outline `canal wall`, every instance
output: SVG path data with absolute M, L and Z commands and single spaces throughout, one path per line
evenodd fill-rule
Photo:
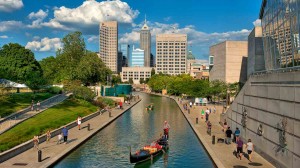
M 131 102 L 131 105 L 123 106 L 124 110 L 116 109 L 112 109 L 112 117 L 109 117 L 108 112 L 104 113 L 96 112 L 82 119 L 82 129 L 78 131 L 76 122 L 72 122 L 66 125 L 69 130 L 69 139 L 67 144 L 62 144 L 56 145 L 56 140 L 55 135 L 58 135 L 61 131 L 62 128 L 52 131 L 52 136 L 54 140 L 52 140 L 48 143 L 43 143 L 46 139 L 46 135 L 42 135 L 40 138 L 40 143 L 39 147 L 42 151 L 42 156 L 43 160 L 40 162 L 38 162 L 37 151 L 32 148 L 33 144 L 32 139 L 8 151 L 1 153 L 0 157 L 1 161 L 0 167 L 10 167 L 16 163 L 20 163 L 24 164 L 28 167 L 52 167 L 63 158 L 78 147 L 89 139 L 94 135 L 103 129 L 135 105 L 141 101 L 141 99 L 139 99 L 134 102 Z M 88 131 L 87 126 L 83 126 L 88 124 L 89 122 L 91 129 Z

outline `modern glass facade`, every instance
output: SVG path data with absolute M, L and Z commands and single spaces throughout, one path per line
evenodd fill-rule
M 120 44 L 119 47 L 119 51 L 122 52 L 123 56 L 126 57 L 125 67 L 126 65 L 129 66 L 130 66 L 130 61 L 129 63 L 130 59 L 129 60 L 130 57 L 129 52 L 130 54 L 129 50 L 130 52 L 130 45 L 126 44 Z
M 138 66 L 140 67 L 144 67 L 144 50 L 138 49 L 133 49 L 132 54 L 132 59 L 131 61 L 132 67 Z
M 274 70 L 282 68 L 293 67 L 300 66 L 300 56 L 299 33 L 299 28 L 300 0 L 264 0 L 263 1 L 260 13 L 260 18 L 262 21 L 263 39 L 266 70 Z

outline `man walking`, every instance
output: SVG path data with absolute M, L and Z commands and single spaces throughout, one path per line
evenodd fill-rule
M 209 116 L 210 112 L 208 108 L 207 109 L 205 112 L 206 123 L 209 119 Z
M 67 144 L 68 134 L 68 130 L 65 125 L 64 128 L 62 130 L 63 135 L 65 144 Z
M 229 126 L 228 128 L 225 133 L 226 133 L 226 139 L 225 143 L 227 144 L 231 144 L 231 137 L 232 131 Z

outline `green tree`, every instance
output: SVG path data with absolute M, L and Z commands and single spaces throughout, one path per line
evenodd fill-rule
M 155 75 L 155 69 L 153 67 L 151 71 L 151 76 Z
M 60 79 L 59 78 L 59 72 L 57 68 L 58 67 L 58 63 L 55 57 L 51 56 L 43 59 L 39 62 L 43 71 L 43 76 L 47 83 L 51 84 L 55 83 L 59 83 Z
M 144 78 L 140 78 L 140 84 L 146 83 L 145 82 Z
M 19 44 L 15 43 L 9 43 L 0 48 L 0 78 L 4 78 L 10 80 L 21 83 L 25 83 L 30 77 L 31 79 L 31 74 L 34 72 L 39 74 L 43 74 L 42 71 L 40 64 L 36 60 L 32 51 L 29 50 Z
M 227 86 L 225 82 L 218 80 L 213 80 L 215 81 L 211 81 L 210 84 L 210 89 L 209 91 L 211 96 L 212 94 L 214 101 L 217 97 L 219 102 L 220 100 L 220 98 L 224 98 L 226 95 L 227 90 Z
M 133 84 L 133 79 L 131 78 L 129 78 L 129 83 L 132 84 Z
M 111 80 L 112 84 L 113 85 L 120 84 L 121 83 L 121 79 L 120 75 L 112 75 L 112 82 Z
M 45 86 L 47 82 L 46 81 L 43 77 L 41 73 L 40 75 L 40 72 L 31 72 L 33 73 L 29 74 L 25 82 L 26 85 L 35 93 L 37 91 L 38 91 Z

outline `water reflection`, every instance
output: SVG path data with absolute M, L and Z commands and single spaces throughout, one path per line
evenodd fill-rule
M 110 125 L 97 134 L 83 145 L 69 155 L 54 167 L 99 167 L 103 168 L 110 167 L 171 167 L 213 167 L 213 164 L 204 150 L 177 106 L 171 99 L 154 96 L 150 96 L 146 94 L 140 94 L 143 100 L 130 110 L 123 115 Z M 134 151 L 145 145 L 149 144 L 158 138 L 162 132 L 163 123 L 166 119 L 171 126 L 169 144 L 170 142 L 170 148 L 166 154 L 163 154 L 154 158 L 153 163 L 149 162 L 134 165 L 129 163 L 129 146 L 131 146 L 133 152 Z M 145 107 L 150 103 L 154 103 L 154 111 L 145 111 Z

